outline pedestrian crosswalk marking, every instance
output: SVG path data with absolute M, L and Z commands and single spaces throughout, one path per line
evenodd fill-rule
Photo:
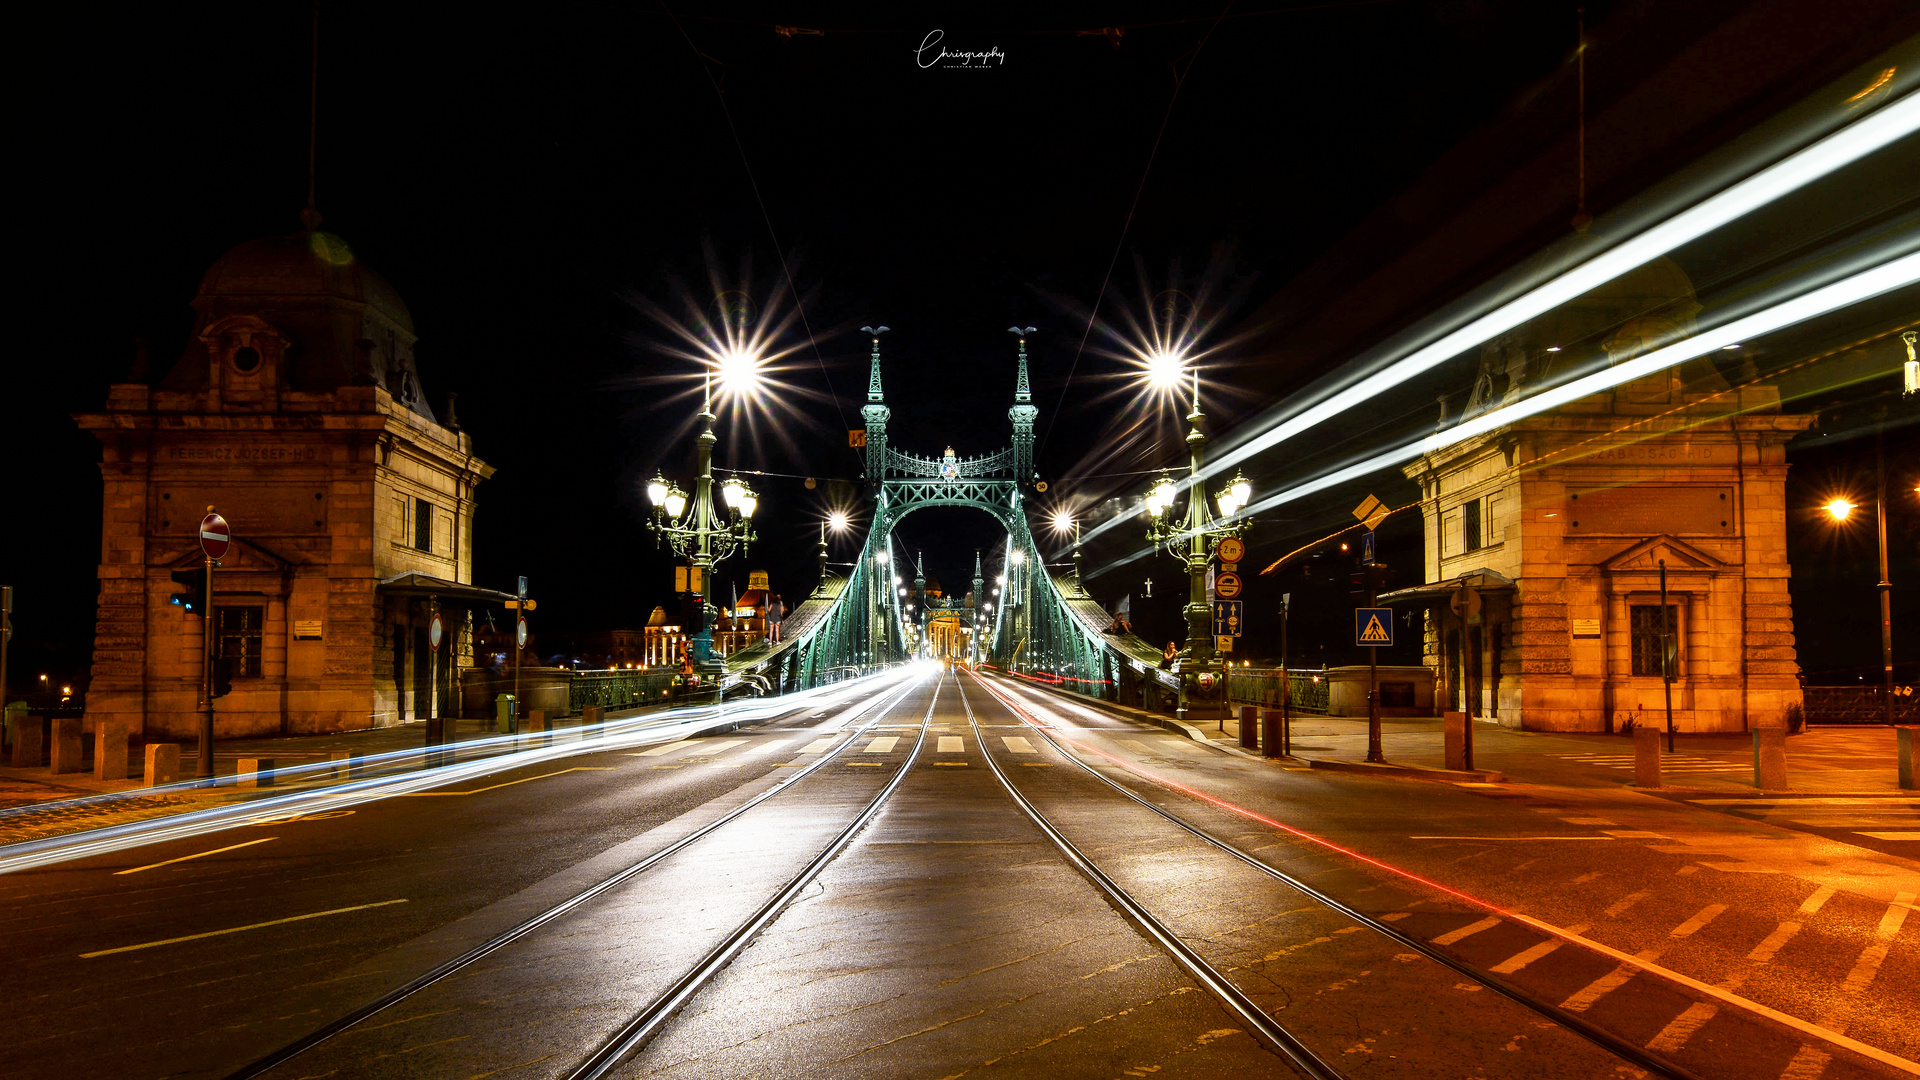
M 868 753 L 887 753 L 892 752 L 898 740 L 898 736 L 885 736 L 875 738 L 870 742 L 863 752 Z
M 1003 736 L 1003 741 L 1010 752 L 1024 754 L 1033 754 L 1038 752 L 1026 737 L 1016 736 Z
M 809 743 L 801 748 L 798 752 L 802 754 L 814 754 L 821 753 L 832 746 L 838 741 L 837 737 L 826 737 Z
M 962 737 L 956 736 L 942 736 L 938 737 L 937 753 L 964 753 L 964 742 Z

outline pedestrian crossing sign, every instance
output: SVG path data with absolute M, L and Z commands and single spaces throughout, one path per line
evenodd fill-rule
M 1392 646 L 1393 642 L 1393 613 L 1391 608 L 1355 608 L 1356 645 L 1366 647 Z

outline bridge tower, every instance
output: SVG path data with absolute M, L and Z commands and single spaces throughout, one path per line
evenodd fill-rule
M 884 478 L 887 459 L 887 426 L 891 411 L 884 402 L 882 383 L 879 335 L 890 328 L 883 326 L 861 328 L 871 335 L 870 379 L 866 405 L 861 410 L 865 425 L 866 473 L 868 481 L 878 482 Z
M 1013 327 L 1009 330 L 1019 336 L 1017 379 L 1014 405 L 1009 408 L 1008 414 L 1013 430 L 1013 474 L 1016 484 L 1023 486 L 1032 483 L 1035 475 L 1034 463 L 1034 431 L 1038 410 L 1032 403 L 1029 379 L 1026 334 L 1034 331 L 1033 327 Z

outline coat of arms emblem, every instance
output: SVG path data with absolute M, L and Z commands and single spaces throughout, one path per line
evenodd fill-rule
M 959 476 L 960 470 L 953 448 L 949 446 L 946 450 L 939 467 L 939 473 L 942 478 L 949 480 L 955 479 Z

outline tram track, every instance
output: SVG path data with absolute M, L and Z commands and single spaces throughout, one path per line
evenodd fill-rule
M 835 761 L 926 682 L 914 679 L 885 698 L 838 746 L 726 813 L 483 942 L 413 978 L 407 982 L 226 1075 L 228 1080 L 251 1080 L 270 1072 L 362 1025 L 369 1020 L 584 907 L 733 824 L 781 794 L 790 792 Z M 936 681 L 912 751 L 874 797 L 812 859 L 673 984 L 636 1013 L 566 1076 L 571 1080 L 601 1077 L 631 1055 L 814 879 L 870 821 L 912 767 L 925 738 L 939 694 L 940 680 Z
M 1025 709 L 975 674 L 975 683 L 1082 772 L 1180 831 L 1388 940 L 1437 963 L 1650 1074 L 1677 1080 L 1698 1080 L 1696 1073 L 1534 995 L 1359 910 L 1144 798 L 1098 771 L 1061 743 Z M 1260 1009 L 1239 987 L 1205 960 L 1066 837 L 1014 784 L 994 758 L 963 689 L 959 695 L 986 760 L 1016 803 L 1075 865 L 1230 1010 L 1246 1019 L 1260 1037 L 1311 1076 L 1338 1077 L 1343 1075 Z

